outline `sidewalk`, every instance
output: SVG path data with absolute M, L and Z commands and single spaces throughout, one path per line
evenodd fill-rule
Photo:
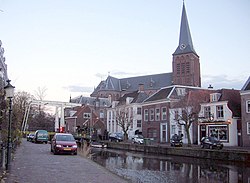
M 14 155 L 14 159 L 11 163 L 11 167 L 10 171 L 1 181 L 1 183 L 53 183 L 57 182 L 64 183 L 72 182 L 77 183 L 101 183 L 105 182 L 112 183 L 122 183 L 129 182 L 110 172 L 101 166 L 93 162 L 89 159 L 80 156 L 66 155 L 53 155 L 50 151 L 50 144 L 36 144 L 23 140 L 21 145 L 17 149 Z

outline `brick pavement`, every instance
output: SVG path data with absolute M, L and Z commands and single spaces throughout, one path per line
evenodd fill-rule
M 11 167 L 10 171 L 5 178 L 1 180 L 1 183 L 54 183 L 58 182 L 62 183 L 66 183 L 70 182 L 75 183 L 102 183 L 106 182 L 111 183 L 124 183 L 128 181 L 112 173 L 101 166 L 93 162 L 89 159 L 80 156 L 66 155 L 53 155 L 50 151 L 50 144 L 34 144 L 25 140 L 23 140 L 22 144 L 17 149 L 14 155 L 14 159 L 11 163 Z

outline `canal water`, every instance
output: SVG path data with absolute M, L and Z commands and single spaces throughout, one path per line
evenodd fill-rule
M 147 154 L 108 149 L 97 149 L 93 148 L 91 151 L 91 159 L 95 162 L 106 168 L 112 172 L 129 180 L 134 183 L 205 183 L 237 183 L 250 182 L 250 166 L 243 163 L 236 163 L 201 159 L 184 157 L 176 156 L 167 156 Z

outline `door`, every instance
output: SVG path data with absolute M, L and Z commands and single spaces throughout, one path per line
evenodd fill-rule
M 167 123 L 161 123 L 160 130 L 160 142 L 162 143 L 166 143 L 168 139 L 167 138 Z

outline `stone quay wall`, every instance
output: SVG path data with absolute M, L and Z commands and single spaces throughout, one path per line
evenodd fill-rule
M 250 151 L 242 149 L 233 149 L 235 148 L 230 149 L 230 148 L 218 150 L 216 149 L 203 149 L 199 147 L 172 147 L 165 145 L 143 145 L 127 143 L 106 142 L 108 148 L 117 149 L 121 150 L 134 151 L 146 153 L 151 153 L 155 154 L 168 155 L 182 156 L 199 158 L 208 159 L 220 160 L 229 161 L 241 162 L 250 163 Z

